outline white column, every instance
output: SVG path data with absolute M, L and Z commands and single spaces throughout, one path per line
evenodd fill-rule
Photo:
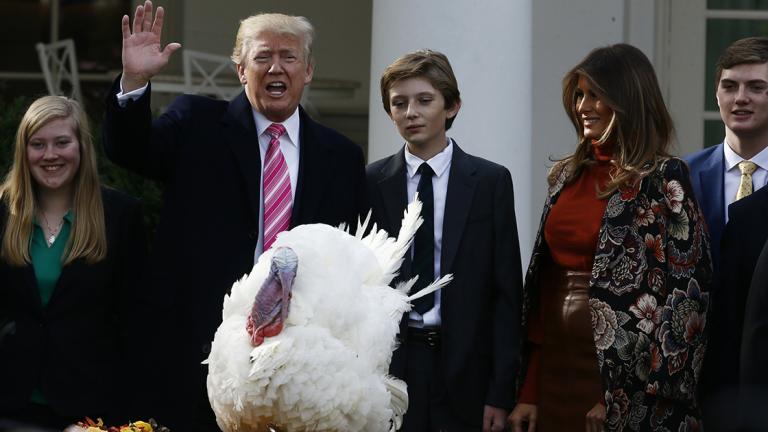
M 549 157 L 560 158 L 573 153 L 576 143 L 576 134 L 565 115 L 561 100 L 563 75 L 593 48 L 626 41 L 639 47 L 653 60 L 658 57 L 657 3 L 643 0 L 485 0 L 448 1 L 444 0 L 373 0 L 369 149 L 369 161 L 375 161 L 400 149 L 403 142 L 383 110 L 378 83 L 383 69 L 401 54 L 420 48 L 432 48 L 443 52 L 449 57 L 458 79 L 464 105 L 449 133 L 468 152 L 491 160 L 510 168 L 515 186 L 516 210 L 523 265 L 527 265 L 547 191 L 546 176 L 551 163 Z
M 536 225 L 531 227 L 528 242 L 532 245 L 547 192 L 546 176 L 552 164 L 550 157 L 560 159 L 574 152 L 577 142 L 576 132 L 566 116 L 562 102 L 562 77 L 595 47 L 621 42 L 624 36 L 625 11 L 624 2 L 613 0 L 585 0 L 573 1 L 551 0 L 535 0 L 533 8 L 533 50 L 531 63 L 533 71 L 532 85 L 533 95 L 531 106 L 532 118 L 531 164 L 532 204 L 527 213 Z M 525 234 L 521 234 L 521 244 L 526 241 Z
M 369 142 L 368 157 L 371 162 L 397 152 L 404 143 L 383 109 L 379 87 L 380 76 L 385 67 L 401 55 L 420 48 L 434 49 L 447 55 L 456 74 L 463 103 L 457 118 L 448 134 L 467 152 L 506 166 L 512 174 L 515 192 L 517 220 L 524 266 L 528 259 L 532 242 L 530 232 L 536 228 L 531 219 L 531 142 L 532 128 L 531 95 L 532 91 L 531 46 L 531 0 L 473 0 L 457 1 L 435 0 L 373 0 Z

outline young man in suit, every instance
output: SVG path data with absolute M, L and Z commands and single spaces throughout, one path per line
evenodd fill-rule
M 716 68 L 716 95 L 721 117 L 725 127 L 725 140 L 718 145 L 701 150 L 684 158 L 689 165 L 695 194 L 704 213 L 711 234 L 713 262 L 716 271 L 720 266 L 720 245 L 723 229 L 727 221 L 728 206 L 743 195 L 747 188 L 751 191 L 763 187 L 768 181 L 768 92 L 768 37 L 751 37 L 736 41 L 726 49 L 719 59 Z
M 154 15 L 150 0 L 136 8 L 132 28 L 128 16 L 123 16 L 123 74 L 115 82 L 107 103 L 104 139 L 107 154 L 117 164 L 164 183 L 164 200 L 149 273 L 159 303 L 165 308 L 157 334 L 169 333 L 163 346 L 168 352 L 167 372 L 153 388 L 165 387 L 173 391 L 171 420 L 157 419 L 177 430 L 216 430 L 206 392 L 207 367 L 200 363 L 207 358 L 215 331 L 220 323 L 223 298 L 235 281 L 251 270 L 255 259 L 269 247 L 278 232 L 304 223 L 351 224 L 367 208 L 363 150 L 340 134 L 313 121 L 299 105 L 304 88 L 312 79 L 314 66 L 311 54 L 313 27 L 305 18 L 278 14 L 259 14 L 241 21 L 232 56 L 243 91 L 230 102 L 189 95 L 179 96 L 157 120 L 150 119 L 150 80 L 162 70 L 179 44 L 171 43 L 163 48 L 160 42 L 164 13 L 160 7 Z
M 731 430 L 730 418 L 722 413 L 738 409 L 739 352 L 746 299 L 756 261 L 768 233 L 762 221 L 767 213 L 761 207 L 768 197 L 768 189 L 761 189 L 768 181 L 768 53 L 768 37 L 751 37 L 736 41 L 722 54 L 717 64 L 717 100 L 726 133 L 724 142 L 685 157 L 690 167 L 693 186 L 710 230 L 715 271 L 715 283 L 711 292 L 710 312 L 707 322 L 709 341 L 702 372 L 701 397 L 706 427 L 718 430 Z
M 456 79 L 447 58 L 443 54 L 430 50 L 422 50 L 405 55 L 386 68 L 381 79 L 381 92 L 384 108 L 405 141 L 403 148 L 396 154 L 371 164 L 367 169 L 367 183 L 375 222 L 392 234 L 399 231 L 403 211 L 417 192 L 424 205 L 422 212 L 424 223 L 416 233 L 412 254 L 403 267 L 402 278 L 420 276 L 415 291 L 444 274 L 453 274 L 454 280 L 443 289 L 414 303 L 414 308 L 401 322 L 401 344 L 392 357 L 391 373 L 407 381 L 410 401 L 403 427 L 403 431 L 464 430 L 502 430 L 514 401 L 514 381 L 517 371 L 520 339 L 521 267 L 511 177 L 507 168 L 466 153 L 446 134 L 460 109 L 461 101 Z

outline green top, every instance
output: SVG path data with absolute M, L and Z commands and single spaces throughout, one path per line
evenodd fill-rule
M 49 302 L 60 276 L 62 268 L 62 257 L 69 237 L 73 216 L 69 210 L 64 216 L 61 229 L 53 244 L 49 247 L 46 241 L 43 228 L 35 217 L 30 245 L 30 256 L 42 304 L 44 308 Z M 47 405 L 47 402 L 39 388 L 35 388 L 31 396 L 31 401 L 38 404 Z
M 45 239 L 44 230 L 36 218 L 34 222 L 33 231 L 30 247 L 30 255 L 43 308 L 47 305 L 52 295 L 61 273 L 62 265 L 62 258 L 71 229 L 72 219 L 72 212 L 70 210 L 64 215 L 61 229 L 53 244 L 49 247 Z

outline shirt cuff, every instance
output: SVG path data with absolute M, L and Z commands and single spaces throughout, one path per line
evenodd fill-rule
M 123 92 L 122 81 L 120 83 L 120 91 L 117 95 L 117 102 L 120 107 L 126 107 L 128 100 L 136 100 L 143 96 L 147 89 L 149 84 L 146 84 L 142 87 L 126 93 Z

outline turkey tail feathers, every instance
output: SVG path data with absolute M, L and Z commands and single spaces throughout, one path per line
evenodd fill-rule
M 405 211 L 400 230 L 389 255 L 392 259 L 384 266 L 384 273 L 393 276 L 399 271 L 403 260 L 410 247 L 416 232 L 423 222 L 423 220 L 420 216 L 422 205 L 418 198 L 418 192 L 413 200 L 407 207 Z M 386 282 L 388 284 L 391 278 Z
M 356 239 L 361 240 L 363 239 L 363 236 L 369 225 L 372 215 L 372 210 L 369 210 L 364 221 L 361 222 L 359 217 L 358 220 L 358 224 L 357 229 L 355 235 Z M 372 232 L 376 232 L 376 226 L 374 223 L 373 227 Z
M 408 301 L 412 301 L 422 297 L 440 289 L 447 285 L 447 284 L 453 280 L 453 274 L 448 274 L 433 282 L 424 288 L 413 294 L 408 297 Z
M 413 201 L 409 204 L 404 212 L 404 214 L 401 226 L 396 242 L 396 249 L 403 251 L 401 256 L 405 256 L 405 252 L 409 247 L 416 232 L 421 225 L 423 220 L 420 216 L 422 205 L 417 192 Z
M 415 277 L 409 280 L 400 282 L 395 286 L 395 290 L 396 290 L 406 296 L 411 289 L 415 284 L 417 280 L 417 277 Z
M 386 376 L 384 379 L 384 383 L 391 396 L 391 407 L 393 412 L 391 422 L 390 432 L 394 432 L 400 429 L 402 425 L 404 415 L 408 408 L 409 400 L 406 382 L 391 376 Z
M 405 211 L 401 229 L 396 239 L 384 230 L 377 230 L 377 226 L 374 222 L 371 229 L 365 234 L 372 218 L 370 211 L 364 222 L 358 223 L 358 230 L 354 235 L 374 253 L 379 263 L 381 270 L 374 279 L 367 280 L 371 283 L 379 283 L 388 285 L 399 271 L 403 260 L 410 247 L 414 235 L 423 221 L 419 215 L 422 206 L 417 197 L 410 203 Z

